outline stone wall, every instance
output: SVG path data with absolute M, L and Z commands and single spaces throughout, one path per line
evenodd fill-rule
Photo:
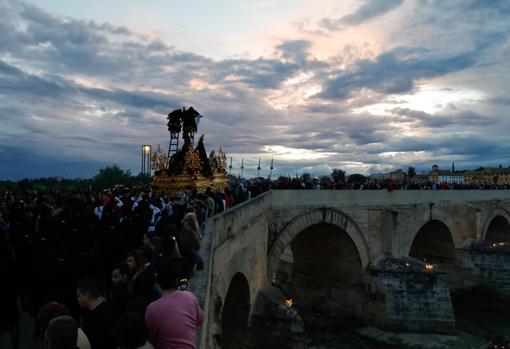
M 267 214 L 270 210 L 270 191 L 250 201 L 240 205 L 208 220 L 206 224 L 206 235 L 212 234 L 213 238 L 209 285 L 206 303 L 206 322 L 202 331 L 206 336 L 202 342 L 202 347 L 209 348 L 215 348 L 219 346 L 214 341 L 215 336 L 220 337 L 222 332 L 221 323 L 221 313 L 230 284 L 233 278 L 237 273 L 241 273 L 249 281 L 250 303 L 253 304 L 258 290 L 266 285 L 267 265 L 267 237 L 268 225 Z
M 495 251 L 475 249 L 466 249 L 463 254 L 466 271 L 466 280 L 469 287 L 484 287 L 492 289 L 501 296 L 506 297 L 510 297 L 510 252 L 508 249 L 504 251 Z
M 378 327 L 392 331 L 402 331 L 432 333 L 453 333 L 455 326 L 455 320 L 448 286 L 445 273 L 435 272 L 398 272 L 369 270 L 367 280 L 372 301 L 367 304 L 366 314 L 368 320 Z

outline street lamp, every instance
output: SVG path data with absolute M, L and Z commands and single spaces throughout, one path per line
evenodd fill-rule
M 142 160 L 141 173 L 150 175 L 151 173 L 151 145 L 142 145 Z

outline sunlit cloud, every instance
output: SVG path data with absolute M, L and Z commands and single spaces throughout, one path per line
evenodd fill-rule
M 316 150 L 294 148 L 276 145 L 265 145 L 262 150 L 272 155 L 277 159 L 292 161 L 310 160 L 314 160 L 327 158 L 336 154 L 333 152 L 327 152 Z
M 439 88 L 432 86 L 421 86 L 414 94 L 387 95 L 386 98 L 387 103 L 377 103 L 354 109 L 353 112 L 366 112 L 383 115 L 390 115 L 392 109 L 398 107 L 403 108 L 407 108 L 428 113 L 435 113 L 453 106 L 463 104 L 477 104 L 484 100 L 487 96 L 481 91 L 474 89 L 459 89 L 455 90 L 450 88 Z

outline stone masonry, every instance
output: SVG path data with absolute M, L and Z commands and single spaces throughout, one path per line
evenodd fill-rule
M 359 264 L 359 273 L 366 276 L 369 266 L 386 257 L 410 256 L 414 241 L 427 241 L 426 235 L 436 236 L 443 251 L 450 249 L 444 271 L 433 276 L 418 273 L 405 275 L 386 275 L 382 272 L 376 275 L 378 288 L 385 289 L 385 297 L 392 298 L 378 309 L 382 313 L 370 319 L 362 308 L 356 307 L 353 315 L 360 321 L 377 326 L 405 330 L 435 331 L 454 326 L 448 288 L 454 279 L 447 270 L 462 270 L 466 277 L 465 285 L 456 283 L 455 287 L 473 287 L 477 282 L 507 288 L 509 263 L 508 255 L 485 258 L 481 256 L 466 255 L 465 248 L 475 241 L 505 237 L 510 237 L 510 191 L 341 191 L 283 190 L 269 192 L 210 219 L 207 223 L 206 235 L 212 236 L 207 284 L 203 298 L 207 319 L 201 332 L 200 348 L 218 348 L 222 345 L 214 340 L 222 331 L 221 313 L 228 294 L 235 294 L 236 289 L 230 289 L 232 279 L 240 273 L 247 280 L 252 311 L 259 292 L 279 280 L 280 275 L 288 275 L 290 288 L 297 283 L 295 271 L 302 258 L 308 258 L 312 264 L 302 264 L 299 270 L 322 273 L 313 263 L 315 255 L 301 246 L 314 238 L 323 240 L 325 226 L 330 232 L 328 236 L 336 234 L 353 246 L 331 259 L 332 263 L 350 261 L 352 268 Z M 342 291 L 341 285 L 354 285 L 354 282 L 342 284 L 340 279 L 338 292 L 330 294 L 356 296 L 359 284 Z M 436 316 L 428 328 L 420 328 L 419 321 L 432 315 Z M 432 235 L 430 221 L 445 227 L 440 234 Z M 410 328 L 399 326 L 398 316 L 405 316 Z M 413 311 L 402 312 L 398 310 L 407 304 L 414 304 Z M 490 223 L 498 219 L 498 234 L 492 232 L 494 225 Z M 366 298 L 360 298 L 352 303 L 366 303 Z M 305 274 L 304 284 L 299 287 L 308 289 Z M 441 299 L 442 304 L 434 305 L 434 300 Z M 426 237 L 416 240 L 418 233 Z M 499 275 L 503 275 L 505 280 L 498 281 Z M 427 253 L 426 245 L 420 252 Z M 356 256 L 339 256 L 349 253 Z M 319 243 L 314 249 L 321 248 Z

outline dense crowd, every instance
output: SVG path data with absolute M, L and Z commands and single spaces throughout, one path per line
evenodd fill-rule
M 203 320 L 203 314 L 193 293 L 185 291 L 193 274 L 205 269 L 200 250 L 207 218 L 257 196 L 270 189 L 340 189 L 344 190 L 455 189 L 507 189 L 503 187 L 478 188 L 456 185 L 415 184 L 400 186 L 387 181 L 383 183 L 354 183 L 336 182 L 327 177 L 279 177 L 273 181 L 261 178 L 247 181 L 238 179 L 223 191 L 208 190 L 201 194 L 191 190 L 181 192 L 175 197 L 164 196 L 149 187 L 141 188 L 118 187 L 102 191 L 82 190 L 70 191 L 24 191 L 16 193 L 0 191 L 0 300 L 0 329 L 11 332 L 13 347 L 17 349 L 20 311 L 30 313 L 36 323 L 33 344 L 34 348 L 47 348 L 49 330 L 53 320 L 63 328 L 78 328 L 76 340 L 80 349 L 194 347 L 195 343 L 195 329 Z M 54 331 L 63 338 L 62 332 Z
M 249 192 L 241 185 L 232 190 L 226 188 L 224 192 L 197 193 L 192 190 L 182 192 L 175 197 L 168 197 L 148 188 L 116 188 L 99 192 L 84 190 L 72 192 L 54 191 L 39 192 L 29 191 L 18 193 L 0 192 L 0 279 L 2 283 L 0 298 L 0 329 L 12 333 L 12 347 L 18 347 L 19 321 L 20 312 L 27 312 L 35 319 L 36 325 L 33 341 L 33 348 L 46 348 L 50 341 L 47 337 L 50 323 L 56 318 L 63 329 L 78 327 L 77 338 L 79 348 L 152 348 L 193 348 L 195 344 L 195 329 L 203 320 L 203 314 L 193 293 L 189 292 L 189 279 L 204 268 L 200 247 L 207 217 L 222 212 L 237 203 L 251 198 Z M 55 332 L 64 339 L 63 333 Z M 61 348 L 54 343 L 53 348 Z
M 421 182 L 397 183 L 389 179 L 381 181 L 361 180 L 363 181 L 352 181 L 338 180 L 336 181 L 328 176 L 318 177 L 296 177 L 282 176 L 273 181 L 268 181 L 265 186 L 269 186 L 273 189 L 314 190 L 386 190 L 390 191 L 397 190 L 493 190 L 510 189 L 510 185 L 502 184 L 485 185 L 477 184 L 443 183 Z M 258 185 L 265 181 L 260 181 L 256 183 Z

